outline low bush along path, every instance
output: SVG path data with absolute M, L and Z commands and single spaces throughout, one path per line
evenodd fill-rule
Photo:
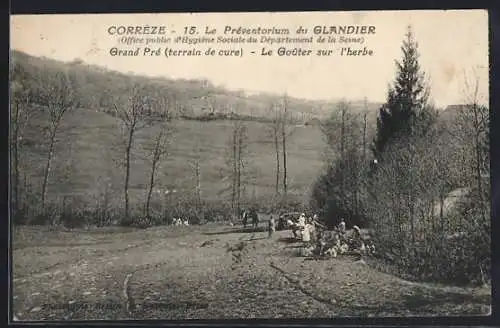
M 408 282 L 378 271 L 346 256 L 324 260 L 313 260 L 296 256 L 298 244 L 286 242 L 290 231 L 277 232 L 272 239 L 267 239 L 267 233 L 213 224 L 202 226 L 150 228 L 145 230 L 119 229 L 98 229 L 85 231 L 55 232 L 39 227 L 16 227 L 13 241 L 13 310 L 18 320 L 167 319 L 225 318 L 283 318 L 300 317 L 440 315 L 488 314 L 490 309 L 490 290 L 486 288 L 458 288 Z

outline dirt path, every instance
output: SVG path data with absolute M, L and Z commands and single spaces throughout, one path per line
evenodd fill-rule
M 14 312 L 20 320 L 167 319 L 213 318 L 259 318 L 352 316 L 488 314 L 491 295 L 486 290 L 438 287 L 422 284 L 413 284 L 379 272 L 367 266 L 348 259 L 315 260 L 311 261 L 295 256 L 296 245 L 282 242 L 288 232 L 277 233 L 273 240 L 267 240 L 265 232 L 242 232 L 241 229 L 217 226 L 177 228 L 167 227 L 128 232 L 86 233 L 74 234 L 66 240 L 59 235 L 59 245 L 52 245 L 48 236 L 45 244 L 33 238 L 40 246 L 25 244 L 17 249 L 14 245 L 14 268 L 13 272 Z

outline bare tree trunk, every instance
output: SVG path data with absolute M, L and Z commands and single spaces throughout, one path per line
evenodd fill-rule
M 232 181 L 232 206 L 234 213 L 235 218 L 239 219 L 239 215 L 240 213 L 238 207 L 237 205 L 236 207 L 237 197 L 236 193 L 237 187 L 237 127 L 235 124 L 233 132 L 233 139 L 232 141 L 233 145 L 232 164 L 233 168 Z
M 200 162 L 198 157 L 195 162 L 195 166 L 196 184 L 197 197 L 198 205 L 202 206 L 201 205 L 201 201 L 202 197 L 201 192 L 201 179 Z
M 127 143 L 126 152 L 125 175 L 124 189 L 125 205 L 125 219 L 129 219 L 129 190 L 130 176 L 131 154 L 132 145 L 133 141 L 133 137 L 135 129 L 133 127 L 129 129 L 129 133 Z
M 11 176 L 11 190 L 13 193 L 12 201 L 14 202 L 13 207 L 13 215 L 14 217 L 18 214 L 19 210 L 19 198 L 20 200 L 19 192 L 20 188 L 19 187 L 20 172 L 19 171 L 19 115 L 19 105 L 20 104 L 16 103 L 15 123 L 13 125 L 11 140 L 12 150 L 12 158 L 13 162 L 12 164 L 14 173 L 13 180 Z
M 275 194 L 279 197 L 280 191 L 280 173 L 281 167 L 280 158 L 279 139 L 281 124 L 281 119 L 280 110 L 278 106 L 274 105 L 270 109 L 270 113 L 274 115 L 274 120 L 271 127 L 272 136 L 274 143 L 275 150 L 276 156 L 276 171 Z
M 276 194 L 279 195 L 279 186 L 280 168 L 280 163 L 279 144 L 278 132 L 279 131 L 275 130 L 274 137 L 275 144 L 276 158 Z
M 481 172 L 481 152 L 480 135 L 479 137 L 480 130 L 478 118 L 477 108 L 474 108 L 474 113 L 476 126 L 475 137 L 475 154 L 476 160 L 475 167 L 477 183 L 479 203 L 480 204 L 479 208 L 481 209 L 481 217 L 483 222 L 487 221 L 486 220 L 484 208 L 483 197 L 483 190 Z M 476 107 L 478 106 L 473 106 Z
M 286 196 L 287 193 L 287 166 L 286 145 L 286 132 L 287 110 L 287 99 L 285 95 L 284 102 L 283 110 L 282 127 L 282 135 L 283 167 L 283 191 Z
M 411 198 L 410 196 L 408 204 L 409 208 L 410 224 L 411 233 L 412 241 L 412 247 L 415 247 L 415 227 L 414 208 L 414 203 Z
M 364 125 L 363 128 L 363 162 L 365 166 L 366 164 L 366 158 L 367 158 L 366 154 L 367 150 L 366 141 L 367 120 L 367 113 L 365 112 L 363 116 Z
M 444 197 L 442 196 L 440 196 L 439 205 L 439 215 L 441 226 L 442 229 L 445 226 L 443 225 L 444 219 Z
M 345 120 L 346 108 L 343 103 L 341 110 L 341 134 L 340 157 L 341 157 L 340 164 L 341 172 L 340 177 L 341 181 L 342 199 L 343 207 L 345 210 L 347 201 L 346 202 L 345 195 L 346 188 L 345 183 L 345 176 L 346 172 L 345 167 L 345 141 L 346 143 L 345 136 Z
M 21 174 L 20 170 L 22 149 L 20 140 L 22 139 L 23 133 L 26 129 L 28 125 L 30 112 L 27 110 L 31 100 L 31 97 L 22 98 L 22 102 L 15 97 L 13 97 L 13 104 L 15 107 L 15 113 L 12 128 L 11 142 L 10 144 L 12 148 L 11 157 L 11 164 L 13 172 L 13 176 L 11 176 L 11 192 L 14 194 L 10 197 L 14 204 L 12 208 L 14 217 L 20 211 L 22 206 L 21 203 L 22 194 L 21 190 L 28 190 L 25 188 L 21 188 Z M 21 126 L 21 111 L 24 107 L 23 115 L 24 113 L 23 123 Z
M 146 201 L 145 212 L 145 217 L 149 219 L 150 217 L 150 206 L 152 194 L 154 186 L 157 161 L 153 160 L 151 173 L 150 176 L 150 180 L 148 192 Z
M 397 220 L 397 225 L 399 229 L 399 248 L 401 256 L 402 263 L 404 263 L 404 253 L 403 255 L 404 249 L 405 239 L 405 234 L 403 228 L 403 222 L 401 222 L 402 206 L 401 196 L 397 194 L 397 210 L 396 214 Z
M 46 161 L 46 165 L 43 178 L 42 189 L 41 202 L 42 210 L 45 209 L 46 203 L 45 205 L 48 186 L 48 181 L 51 170 L 51 167 L 54 150 L 55 142 L 55 138 L 57 129 L 58 128 L 53 126 L 50 134 L 49 143 L 49 150 Z
M 340 154 L 343 161 L 345 158 L 345 117 L 346 111 L 344 107 L 341 110 L 341 137 Z
M 75 88 L 75 82 L 68 74 L 59 72 L 54 74 L 41 74 L 43 88 L 39 89 L 38 101 L 43 105 L 47 107 L 50 120 L 49 145 L 49 150 L 47 157 L 45 170 L 43 178 L 41 194 L 42 210 L 45 210 L 49 177 L 51 170 L 52 159 L 54 154 L 55 140 L 56 134 L 62 119 L 67 111 L 78 106 L 78 101 L 74 92 Z
M 474 78 L 475 80 L 473 85 L 470 86 L 465 76 L 465 84 L 468 94 L 468 100 L 471 107 L 470 107 L 465 110 L 472 114 L 472 125 L 474 136 L 474 143 L 475 159 L 476 163 L 474 163 L 473 168 L 476 176 L 477 182 L 479 206 L 483 222 L 487 221 L 483 200 L 483 184 L 481 176 L 481 164 L 482 160 L 481 151 L 481 144 L 480 135 L 488 130 L 488 117 L 485 110 L 484 116 L 482 112 L 481 114 L 482 108 L 478 103 L 479 87 L 479 78 L 474 71 Z M 465 118 L 467 118 L 467 113 L 465 113 Z
M 237 154 L 236 158 L 237 164 L 237 187 L 236 185 L 237 193 L 237 212 L 239 215 L 241 208 L 241 198 L 240 200 L 241 194 L 241 154 L 242 138 L 240 128 L 240 126 L 238 126 L 238 131 L 237 138 L 238 136 L 237 145 Z
M 444 223 L 444 196 L 440 195 L 439 204 L 439 218 L 440 218 L 439 222 L 439 226 L 440 230 L 439 237 L 441 243 L 441 247 L 444 247 L 445 238 Z
M 366 166 L 368 165 L 367 160 L 367 143 L 366 139 L 367 123 L 367 112 L 365 112 L 363 116 L 363 154 L 362 171 L 363 173 L 361 177 L 363 179 L 368 179 L 367 172 L 368 167 Z M 367 185 L 361 181 L 360 183 L 362 191 L 366 194 Z M 365 210 L 366 206 L 362 206 L 362 215 L 364 216 L 366 215 Z M 365 101 L 365 111 L 366 109 L 366 99 Z
M 151 171 L 149 187 L 145 207 L 145 215 L 148 220 L 150 217 L 150 206 L 152 194 L 155 184 L 156 171 L 162 157 L 166 152 L 164 148 L 165 136 L 164 132 L 161 130 L 157 135 L 153 150 L 152 152 Z
M 359 202 L 360 186 L 358 172 L 355 172 L 356 176 L 354 177 L 355 179 L 354 199 L 354 211 L 356 218 L 359 218 L 359 207 L 360 200 Z

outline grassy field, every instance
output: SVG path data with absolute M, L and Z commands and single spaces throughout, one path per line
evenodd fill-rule
M 60 130 L 49 187 L 49 199 L 70 195 L 82 202 L 92 202 L 102 196 L 106 187 L 117 202 L 122 202 L 123 169 L 117 165 L 117 161 L 124 158 L 120 121 L 110 115 L 90 110 L 79 109 L 67 114 L 64 118 L 64 123 Z M 230 152 L 229 143 L 232 131 L 232 121 L 217 121 L 205 122 L 180 120 L 171 123 L 172 135 L 168 153 L 161 165 L 158 173 L 157 188 L 177 189 L 180 194 L 194 194 L 196 184 L 193 163 L 194 156 L 200 156 L 202 196 L 208 200 L 230 199 L 228 193 L 224 193 L 230 185 L 228 163 Z M 290 126 L 287 150 L 288 161 L 289 193 L 305 200 L 309 198 L 311 185 L 320 172 L 323 166 L 324 141 L 318 127 L 306 126 Z M 269 128 L 265 123 L 253 122 L 246 122 L 248 130 L 247 153 L 244 180 L 247 196 L 265 198 L 275 193 L 275 152 Z M 30 129 L 26 131 L 22 153 L 25 171 L 34 191 L 40 187 L 48 144 L 42 132 L 47 123 L 46 118 L 39 114 L 32 118 Z M 160 126 L 154 126 L 143 129 L 137 133 L 132 159 L 131 194 L 133 203 L 139 203 L 144 201 L 151 165 L 146 155 Z M 156 203 L 165 200 L 162 198 L 155 198 Z
M 246 230 L 214 223 L 201 226 L 178 227 L 166 226 L 140 230 L 121 228 L 108 228 L 68 231 L 49 231 L 43 227 L 15 227 L 13 243 L 13 313 L 21 320 L 168 319 L 225 318 L 300 318 L 350 316 L 414 316 L 481 315 L 489 313 L 491 296 L 488 288 L 459 288 L 409 282 L 375 270 L 368 265 L 347 257 L 324 260 L 315 260 L 296 256 L 299 244 L 289 241 L 290 231 L 279 232 L 270 240 L 266 232 Z M 242 243 L 242 251 L 227 251 Z

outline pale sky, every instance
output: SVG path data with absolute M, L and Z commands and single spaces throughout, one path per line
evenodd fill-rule
M 79 58 L 90 64 L 104 66 L 110 69 L 144 75 L 174 78 L 207 78 L 216 85 L 223 85 L 230 89 L 241 89 L 251 92 L 287 93 L 294 97 L 310 99 L 362 99 L 366 96 L 371 101 L 385 101 L 388 83 L 394 79 L 395 69 L 395 60 L 401 58 L 400 47 L 408 24 L 412 25 L 415 37 L 419 44 L 420 63 L 430 80 L 432 97 L 438 107 L 465 102 L 464 91 L 464 71 L 475 69 L 480 81 L 479 89 L 482 102 L 488 103 L 488 16 L 485 10 L 457 10 L 449 11 L 438 10 L 434 11 L 405 11 L 274 13 L 119 14 L 49 15 L 19 15 L 11 17 L 11 48 L 37 56 L 42 56 L 67 61 Z M 208 47 L 243 48 L 243 57 L 145 57 L 114 57 L 109 54 L 109 49 L 120 44 L 117 37 L 108 34 L 108 28 L 113 25 L 165 25 L 167 29 L 176 29 L 176 36 L 181 34 L 184 26 L 197 25 L 201 31 L 207 26 L 219 29 L 218 35 L 223 35 L 222 31 L 226 25 L 249 27 L 266 27 L 289 28 L 293 33 L 300 25 L 310 30 L 308 36 L 318 37 L 310 31 L 317 25 L 333 26 L 350 25 L 375 25 L 377 34 L 366 36 L 363 45 L 350 44 L 351 48 L 366 47 L 374 51 L 374 57 L 349 57 L 336 55 L 328 57 L 265 57 L 249 54 L 250 49 L 260 54 L 262 47 L 276 49 L 282 45 L 219 44 L 201 45 L 200 50 Z M 332 48 L 332 43 L 323 45 L 315 43 L 300 46 L 307 49 Z M 192 49 L 191 45 L 156 45 L 162 47 Z M 299 46 L 294 44 L 284 44 L 290 49 Z M 334 44 L 333 48 L 340 48 L 339 44 Z

